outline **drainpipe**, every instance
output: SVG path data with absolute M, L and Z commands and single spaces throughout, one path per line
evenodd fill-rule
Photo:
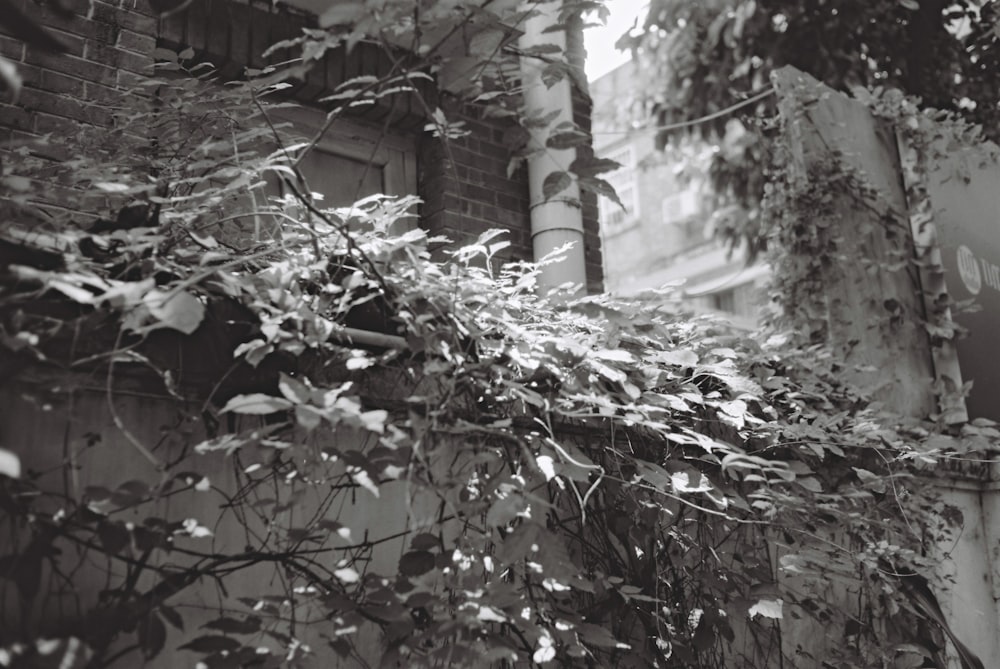
M 539 58 L 523 57 L 521 61 L 525 109 L 528 116 L 543 115 L 558 110 L 558 114 L 546 128 L 529 129 L 532 136 L 530 146 L 535 152 L 527 160 L 529 183 L 531 233 L 534 257 L 539 260 L 552 251 L 568 243 L 573 243 L 564 260 L 542 267 L 538 289 L 543 293 L 566 283 L 574 284 L 581 293 L 586 290 L 586 274 L 584 256 L 584 235 L 580 194 L 575 178 L 571 186 L 547 200 L 543 193 L 543 184 L 549 173 L 567 171 L 576 157 L 576 149 L 545 149 L 545 141 L 551 129 L 564 122 L 573 123 L 573 111 L 570 80 L 566 76 L 549 89 L 541 78 L 547 62 Z M 554 45 L 560 48 L 561 54 L 554 52 L 555 57 L 563 57 L 569 62 L 565 30 L 543 32 L 557 23 L 562 0 L 544 0 L 528 3 L 525 8 L 537 14 L 525 20 L 519 43 L 522 50 L 543 45 Z

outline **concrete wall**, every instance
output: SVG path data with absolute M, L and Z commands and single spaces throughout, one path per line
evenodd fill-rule
M 199 562 L 179 550 L 236 555 L 267 546 L 273 552 L 300 547 L 327 551 L 314 554 L 317 570 L 337 568 L 340 560 L 360 553 L 351 547 L 368 540 L 376 547 L 353 566 L 393 579 L 410 533 L 431 525 L 438 517 L 438 501 L 431 496 L 415 494 L 405 482 L 393 481 L 380 485 L 378 498 L 362 488 L 346 489 L 332 497 L 330 484 L 310 483 L 294 478 L 253 492 L 245 487 L 247 477 L 236 473 L 269 457 L 265 451 L 250 449 L 228 455 L 222 452 L 199 455 L 190 449 L 204 438 L 196 407 L 147 390 L 157 385 L 147 376 L 119 365 L 111 401 L 101 375 L 69 374 L 30 370 L 0 388 L 0 443 L 19 454 L 25 471 L 39 487 L 58 495 L 39 502 L 39 510 L 58 518 L 59 509 L 102 496 L 98 488 L 114 491 L 128 481 L 155 487 L 162 476 L 132 443 L 132 438 L 146 446 L 161 462 L 172 462 L 171 477 L 185 471 L 206 477 L 211 489 L 179 489 L 133 508 L 115 511 L 116 504 L 99 504 L 110 524 L 134 523 L 139 528 L 150 515 L 171 522 L 194 518 L 213 535 L 203 538 L 175 537 L 176 551 L 153 550 L 136 592 L 149 592 L 161 579 L 152 570 Z M 114 592 L 130 578 L 129 563 L 143 557 L 133 532 L 116 560 L 107 556 L 100 545 L 86 546 L 60 539 L 53 543 L 62 553 L 40 561 L 39 592 L 26 599 L 14 580 L 0 580 L 0 646 L 19 640 L 77 634 L 100 625 L 102 591 Z M 165 601 L 184 618 L 183 632 L 168 624 L 164 651 L 148 662 L 137 651 L 124 655 L 113 667 L 162 667 L 193 666 L 198 655 L 177 647 L 199 636 L 220 633 L 200 626 L 223 615 L 237 620 L 255 614 L 266 620 L 262 628 L 288 633 L 287 624 L 272 621 L 252 603 L 268 596 L 285 599 L 292 584 L 303 586 L 304 581 L 277 563 L 263 561 L 254 565 L 234 560 L 234 571 L 220 580 L 204 577 Z M 317 653 L 323 666 L 361 667 L 359 660 L 343 661 L 326 643 L 338 626 L 335 620 L 317 616 L 318 607 L 299 607 L 296 635 Z M 334 446 L 340 451 L 368 452 L 378 444 L 372 433 L 342 429 L 295 447 L 310 450 Z M 366 661 L 376 663 L 385 647 L 379 631 L 369 625 L 348 636 Z M 281 644 L 266 634 L 235 637 L 283 655 Z M 315 538 L 300 545 L 284 536 L 286 529 L 305 526 Z M 348 539 L 322 528 L 322 521 L 336 521 L 351 531 Z M 263 421 L 252 417 L 227 426 L 237 431 L 265 426 Z M 26 538 L 3 522 L 4 541 L 13 544 Z M 336 483 L 338 463 L 312 470 Z M 292 503 L 286 511 L 274 511 L 274 504 L 253 504 L 268 497 Z M 118 650 L 134 643 L 135 636 L 126 632 L 114 645 Z M 249 495 L 240 514 L 229 501 Z M 303 451 L 283 451 L 285 458 L 305 458 Z M 293 609 L 282 605 L 279 617 L 288 620 Z M 70 504 L 58 501 L 63 494 Z
M 825 292 L 821 299 L 826 315 L 828 342 L 851 365 L 865 366 L 860 370 L 844 369 L 857 383 L 868 386 L 890 408 L 901 415 L 924 419 L 940 409 L 934 378 L 948 371 L 938 350 L 932 358 L 932 344 L 923 325 L 927 287 L 913 267 L 899 262 L 915 258 L 915 242 L 910 230 L 911 204 L 904 189 L 896 132 L 886 120 L 875 118 L 866 106 L 832 90 L 793 68 L 783 68 L 774 75 L 786 140 L 790 144 L 792 177 L 798 187 L 828 189 L 829 207 L 808 212 L 811 224 L 829 235 L 833 256 L 819 269 Z M 952 629 L 989 667 L 1000 666 L 997 560 L 1000 555 L 1000 531 L 995 468 L 972 457 L 951 467 L 946 460 L 927 476 L 933 477 L 942 501 L 959 509 L 963 520 L 950 538 L 931 549 L 940 562 L 935 588 Z M 854 175 L 870 191 L 862 195 L 844 192 L 842 183 L 814 181 L 832 163 Z M 799 644 L 821 658 L 825 637 L 821 630 L 792 625 L 786 644 Z M 887 313 L 887 300 L 894 301 L 894 313 Z

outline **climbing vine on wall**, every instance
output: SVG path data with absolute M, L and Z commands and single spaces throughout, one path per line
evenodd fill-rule
M 785 131 L 771 143 L 772 178 L 766 186 L 763 207 L 772 247 L 768 260 L 774 267 L 772 299 L 778 304 L 779 320 L 804 336 L 804 341 L 829 341 L 831 324 L 838 317 L 830 311 L 830 286 L 845 278 L 838 268 L 863 257 L 869 266 L 865 271 L 870 277 L 905 276 L 897 290 L 920 297 L 905 306 L 890 293 L 881 305 L 873 305 L 874 323 L 886 344 L 898 336 L 901 326 L 915 326 L 922 331 L 923 346 L 934 349 L 940 379 L 934 390 L 940 410 L 936 418 L 943 424 L 965 422 L 962 396 L 970 389 L 947 377 L 948 358 L 954 359 L 953 342 L 968 334 L 951 318 L 955 313 L 978 308 L 973 301 L 955 302 L 943 285 L 943 268 L 934 241 L 934 218 L 926 187 L 930 169 L 958 147 L 974 147 L 983 161 L 995 160 L 997 148 L 983 138 L 981 129 L 952 113 L 920 108 L 919 103 L 896 90 L 855 90 L 856 104 L 860 102 L 887 133 L 894 159 L 898 150 L 900 162 L 883 165 L 904 188 L 897 201 L 874 183 L 871 176 L 858 168 L 856 161 L 822 139 L 813 140 L 824 146 L 823 158 L 796 156 L 790 146 L 794 132 Z M 785 95 L 784 124 L 812 124 L 810 109 L 834 93 L 805 86 L 794 96 Z M 847 219 L 865 221 L 864 225 L 844 225 Z
M 293 129 L 268 121 L 269 101 L 283 87 L 280 75 L 220 86 L 210 69 L 164 55 L 165 70 L 194 77 L 156 77 L 128 100 L 110 143 L 103 130 L 78 138 L 68 162 L 53 163 L 34 149 L 5 156 L 2 210 L 5 233 L 32 251 L 8 259 L 2 287 L 4 365 L 8 397 L 26 396 L 40 414 L 73 424 L 73 403 L 96 384 L 114 428 L 105 434 L 71 434 L 58 458 L 39 466 L 30 434 L 11 434 L 2 455 L 22 454 L 24 471 L 5 465 L 0 491 L 6 547 L 1 556 L 3 661 L 98 667 L 174 656 L 209 667 L 302 666 L 333 655 L 349 666 L 483 666 L 762 667 L 795 660 L 795 649 L 781 645 L 782 627 L 794 620 L 816 620 L 835 640 L 831 651 L 844 667 L 890 666 L 902 657 L 941 655 L 940 619 L 922 620 L 934 632 L 905 641 L 884 634 L 884 621 L 919 612 L 909 585 L 932 566 L 923 550 L 958 521 L 917 474 L 954 450 L 926 425 L 894 417 L 842 379 L 840 363 L 820 346 L 792 347 L 779 335 L 761 344 L 686 313 L 662 295 L 653 301 L 537 294 L 538 265 L 492 263 L 507 242 L 496 232 L 440 256 L 422 231 L 398 232 L 414 201 L 375 196 L 345 208 L 327 208 L 293 168 L 301 150 Z M 155 440 L 129 421 L 127 399 L 137 386 L 175 421 Z M 416 74 L 407 69 L 390 82 L 353 82 L 340 91 L 347 101 L 385 94 Z M 986 442 L 1000 436 L 991 426 L 968 426 L 966 437 Z M 211 605 L 191 606 L 191 598 L 209 590 Z M 380 534 L 393 515 L 399 531 Z

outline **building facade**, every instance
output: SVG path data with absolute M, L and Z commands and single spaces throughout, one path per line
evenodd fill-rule
M 678 285 L 687 302 L 696 310 L 724 314 L 736 325 L 751 327 L 756 323 L 766 269 L 761 265 L 747 266 L 739 250 L 731 251 L 713 235 L 712 209 L 713 199 L 703 166 L 709 162 L 711 147 L 694 143 L 665 150 L 657 149 L 657 129 L 651 125 L 652 111 L 634 94 L 640 61 L 632 60 L 590 83 L 593 106 L 593 127 L 595 150 L 599 156 L 615 160 L 623 166 L 605 177 L 615 188 L 623 207 L 604 197 L 600 201 L 600 217 L 605 280 L 608 290 L 625 296 L 668 285 Z
M 107 386 L 94 386 L 91 369 L 79 372 L 54 364 L 23 367 L 14 357 L 5 331 L 0 353 L 4 398 L 12 398 L 0 422 L 0 441 L 22 453 L 26 471 L 72 470 L 74 499 L 94 499 L 102 487 L 143 480 L 167 482 L 185 458 L 199 459 L 194 445 L 214 434 L 258 429 L 257 415 L 242 424 L 219 415 L 209 402 L 229 397 L 229 393 L 253 393 L 287 373 L 306 379 L 307 370 L 269 366 L 268 359 L 245 365 L 239 347 L 263 328 L 257 314 L 246 312 L 217 292 L 191 299 L 201 315 L 189 326 L 164 328 L 146 338 L 149 366 L 169 372 L 151 379 L 144 364 L 131 365 L 117 360 L 94 375 L 108 378 Z M 0 101 L 0 167 L 15 164 L 5 149 L 46 165 L 31 175 L 72 169 L 79 148 L 67 149 L 84 134 L 101 138 L 94 152 L 109 149 L 120 139 L 119 113 L 144 100 L 160 104 L 167 96 L 153 95 L 157 80 L 182 81 L 175 70 L 153 64 L 213 62 L 220 75 L 217 83 L 241 77 L 247 67 L 259 71 L 294 54 L 280 51 L 266 58 L 262 55 L 273 43 L 294 38 L 316 22 L 315 17 L 270 4 L 204 0 L 192 3 L 188 10 L 160 18 L 155 4 L 142 0 L 111 4 L 95 0 L 70 16 L 27 0 L 9 0 L 66 46 L 66 54 L 47 53 L 15 38 L 12 34 L 0 35 L 0 55 L 16 66 L 25 83 L 17 102 Z M 311 191 L 321 193 L 323 205 L 344 206 L 373 192 L 420 197 L 417 223 L 433 236 L 446 236 L 457 244 L 476 240 L 485 230 L 506 229 L 511 244 L 494 257 L 499 261 L 533 260 L 532 205 L 527 168 L 510 170 L 516 124 L 511 118 L 488 117 L 482 106 L 449 92 L 438 82 L 420 78 L 418 95 L 387 95 L 334 124 L 304 155 L 299 165 Z M 142 544 L 142 565 L 125 578 L 122 592 L 144 590 L 140 608 L 121 606 L 113 621 L 103 617 L 108 601 L 121 602 L 108 584 L 122 575 L 97 563 L 67 555 L 67 567 L 74 572 L 72 588 L 45 577 L 54 589 L 22 596 L 10 555 L 4 555 L 5 586 L 0 591 L 0 646 L 32 637 L 31 630 L 44 629 L 44 636 L 86 637 L 89 644 L 109 650 L 101 666 L 132 667 L 171 667 L 195 663 L 187 653 L 217 653 L 210 666 L 258 666 L 261 655 L 248 646 L 250 661 L 235 659 L 231 638 L 216 648 L 199 647 L 200 627 L 234 605 L 221 603 L 219 583 L 207 578 L 181 587 L 172 577 L 163 579 L 169 588 L 131 576 L 140 572 L 153 549 Z M 274 512 L 277 520 L 259 534 L 279 542 L 275 524 L 310 517 L 310 526 L 356 528 L 356 537 L 383 536 L 365 569 L 394 574 L 419 517 L 436 515 L 436 501 L 415 499 L 408 481 L 397 475 L 370 499 L 347 491 L 344 504 L 323 502 L 316 504 L 291 484 L 281 490 L 295 495 L 294 501 Z M 92 208 L 71 208 L 65 203 L 75 201 L 54 184 L 46 184 L 44 202 L 21 197 L 22 209 L 6 209 L 9 182 L 0 171 L 0 273 L 9 265 L 28 266 L 43 278 L 46 267 L 32 261 L 46 249 L 61 262 L 64 248 L 40 247 L 45 226 L 30 227 L 46 215 L 30 218 L 29 212 L 53 212 L 67 231 L 92 244 L 103 235 L 98 225 L 115 225 L 127 207 L 109 195 Z M 332 48 L 282 94 L 283 101 L 300 103 L 278 109 L 271 119 L 290 125 L 303 137 L 315 136 L 326 123 L 323 98 L 335 93 L 345 82 L 370 80 L 388 74 L 395 66 L 383 45 L 361 41 L 348 51 Z M 319 657 L 309 663 L 326 667 L 375 665 L 386 651 L 388 640 L 371 624 L 356 632 L 346 625 L 337 633 L 351 636 L 353 646 L 329 635 L 338 623 L 318 617 L 308 644 Z M 205 229 L 229 218 L 248 226 L 218 235 L 226 244 L 247 238 L 256 246 L 241 244 L 234 251 L 253 256 L 271 254 L 268 229 L 261 231 L 244 208 L 249 185 L 206 215 Z M 582 218 L 586 288 L 595 292 L 603 288 L 596 198 L 584 192 L 580 202 L 572 203 Z M 250 551 L 247 530 L 227 507 L 211 530 L 201 529 L 199 538 L 212 537 L 212 550 L 234 555 Z M 398 404 L 413 391 L 403 376 L 379 367 L 365 374 L 366 400 Z M 261 569 L 242 570 L 226 583 L 234 592 L 275 592 L 287 574 L 269 571 L 270 562 Z M 156 517 L 186 519 L 213 512 L 202 496 L 186 506 L 158 489 L 152 495 Z M 204 466 L 203 483 L 234 491 L 232 499 L 245 495 L 235 482 L 233 459 L 219 459 Z M 386 450 L 366 432 L 347 427 L 331 436 L 332 446 L 356 453 Z M 387 346 L 358 338 L 357 331 L 408 344 L 388 322 L 388 331 L 352 324 L 345 313 L 342 334 L 353 345 L 384 350 Z M 102 549 L 108 563 L 134 548 L 129 535 L 149 537 L 138 519 L 115 527 L 126 543 Z M 61 351 L 87 358 L 80 348 L 101 342 L 104 333 L 82 326 L 72 330 L 73 344 L 58 343 Z M 87 459 L 100 451 L 109 465 L 70 464 L 58 449 L 69 443 L 87 443 Z M 427 129 L 439 109 L 470 132 L 444 140 Z M 581 128 L 589 128 L 589 110 L 584 90 L 577 86 L 573 96 L 575 121 Z M 158 133 L 140 113 L 139 123 L 129 127 L 142 136 L 128 146 L 149 146 Z M 150 157 L 140 154 L 121 164 L 145 175 Z M 300 645 L 296 638 L 292 652 L 267 658 L 267 667 L 291 662 Z M 43 564 L 56 563 L 31 554 L 29 570 L 41 580 Z M 33 398 L 49 391 L 61 397 L 41 410 Z M 277 299 L 302 300 L 286 286 L 274 289 Z M 184 607 L 184 624 L 174 628 L 171 606 Z M 177 552 L 163 558 L 166 573 L 176 573 Z M 266 182 L 253 190 L 273 195 L 283 184 Z M 242 368 L 249 373 L 250 385 L 230 386 Z M 201 139 L 200 127 L 179 127 L 175 132 Z M 200 244 L 193 252 L 195 268 L 209 255 Z M 37 429 L 58 429 L 67 441 L 50 439 Z M 301 626 L 302 620 L 276 607 L 277 615 Z M 150 454 L 155 450 L 171 461 L 162 468 Z M 154 292 L 153 280 L 142 276 L 143 291 Z M 152 304 L 161 309 L 171 298 L 157 297 Z M 166 625 L 152 609 L 168 612 Z M 19 281 L 4 274 L 4 288 Z M 32 234 L 7 235 L 14 227 Z M 209 167 L 216 176 L 223 172 L 214 162 Z M 140 639 L 141 655 L 129 637 Z M 190 487 L 195 479 L 177 474 Z M 119 185 L 109 173 L 105 185 Z M 198 178 L 191 179 L 190 189 L 199 188 Z M 178 388 L 186 395 L 181 401 L 173 392 Z M 271 140 L 263 127 L 258 137 Z M 268 225 L 280 225 L 278 213 Z M 236 255 L 241 267 L 249 258 Z M 289 539 L 294 545 L 312 539 Z M 71 489 L 56 483 L 68 496 Z M 111 368 L 117 364 L 113 387 Z M 350 532 L 334 535 L 345 540 Z

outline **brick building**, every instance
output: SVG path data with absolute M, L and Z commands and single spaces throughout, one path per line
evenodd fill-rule
M 208 0 L 193 3 L 188 10 L 161 19 L 148 1 L 106 3 L 100 0 L 75 6 L 78 14 L 67 17 L 29 0 L 10 0 L 65 45 L 68 53 L 55 55 L 27 45 L 0 30 L 0 56 L 16 64 L 25 82 L 17 105 L 0 102 L 0 142 L 17 141 L 49 133 L 55 138 L 76 132 L 78 126 L 108 127 L 113 123 L 110 108 L 122 94 L 152 72 L 156 48 L 194 49 L 194 60 L 212 62 L 224 77 L 236 78 L 247 68 L 261 68 L 269 63 L 262 55 L 271 44 L 300 35 L 303 28 L 316 26 L 315 17 L 305 11 L 264 2 Z M 430 232 L 462 243 L 493 227 L 508 230 L 511 246 L 504 252 L 506 261 L 532 259 L 528 182 L 524 167 L 508 175 L 508 164 L 512 151 L 505 140 L 511 121 L 483 118 L 481 110 L 433 84 L 422 89 L 423 105 L 413 96 L 395 96 L 338 125 L 300 166 L 330 200 L 346 199 L 347 191 L 322 175 L 334 167 L 339 175 L 357 167 L 361 175 L 351 195 L 379 191 L 397 195 L 416 194 L 422 199 L 419 224 Z M 380 46 L 362 42 L 347 54 L 341 49 L 330 51 L 291 92 L 290 96 L 308 108 L 321 109 L 319 99 L 353 76 L 386 73 L 393 63 Z M 602 265 L 596 201 L 591 193 L 582 194 L 587 289 L 593 293 L 602 289 Z M 445 142 L 423 130 L 435 105 L 462 119 L 471 134 Z M 579 127 L 590 128 L 590 103 L 585 91 L 574 87 L 574 117 Z M 570 35 L 570 50 L 577 65 L 583 61 L 580 35 Z M 294 120 L 308 125 L 315 122 L 306 111 Z M 359 170 L 374 156 L 374 169 Z M 281 61 L 280 51 L 268 60 Z
M 0 33 L 0 56 L 15 63 L 25 82 L 16 106 L 0 101 L 0 143 L 13 142 L 58 165 L 63 143 L 85 130 L 114 142 L 115 113 L 168 50 L 185 53 L 185 62 L 212 62 L 225 79 L 268 64 L 261 55 L 272 43 L 293 37 L 315 21 L 306 13 L 274 8 L 268 3 L 198 0 L 186 11 L 161 20 L 147 0 L 78 5 L 79 14 L 65 18 L 30 0 L 10 0 L 67 46 L 67 54 L 49 54 Z M 459 243 L 474 239 L 487 229 L 506 228 L 511 242 L 502 261 L 533 258 L 531 197 L 528 171 L 524 166 L 508 175 L 512 121 L 484 117 L 482 109 L 429 82 L 421 92 L 425 106 L 413 96 L 390 96 L 335 125 L 299 163 L 313 190 L 323 193 L 325 201 L 338 206 L 373 191 L 420 196 L 419 224 L 433 235 L 444 235 Z M 111 467 L 90 467 L 95 479 L 154 480 L 158 477 L 138 451 L 109 413 L 125 414 L 130 433 L 143 443 L 160 443 L 162 425 L 177 425 L 178 416 L 198 413 L 163 393 L 139 365 L 118 364 L 114 401 L 92 390 L 90 371 L 62 374 L 60 382 L 34 382 L 33 369 L 11 371 L 0 358 L 0 370 L 9 380 L 0 389 L 20 397 L 55 388 L 71 401 L 43 417 L 10 402 L 0 426 L 0 440 L 22 446 L 26 467 L 49 470 L 63 458 L 44 447 L 57 442 L 12 419 L 18 417 L 102 441 Z M 240 378 L 240 368 L 230 374 L 234 345 L 244 331 L 241 313 L 223 310 L 227 302 L 214 302 L 199 329 L 182 336 L 161 329 L 158 341 L 147 338 L 149 360 L 171 373 L 181 391 L 194 386 L 217 399 L 258 389 L 279 377 L 266 361 L 248 371 L 253 387 L 207 388 L 207 380 Z M 382 74 L 392 67 L 388 53 L 363 41 L 348 53 L 332 51 L 286 94 L 303 108 L 278 112 L 307 136 L 324 122 L 321 99 L 342 83 L 363 74 Z M 42 626 L 88 628 L 99 638 L 117 625 L 91 624 L 108 588 L 105 573 L 76 573 L 72 606 L 63 607 L 64 592 L 45 598 L 44 613 L 13 597 L 12 578 L 0 593 L 0 646 L 23 632 L 6 621 L 27 621 L 20 611 L 31 610 Z M 357 528 L 358 536 L 403 537 L 410 526 L 408 485 L 387 485 L 379 498 L 336 506 L 329 519 Z M 149 667 L 173 667 L 185 637 L 199 637 L 199 624 L 214 616 L 219 604 L 215 584 L 204 581 L 184 592 L 185 630 L 163 628 L 170 650 L 141 665 Z M 602 288 L 596 200 L 585 193 L 582 202 L 587 287 L 594 292 Z M 445 142 L 424 129 L 438 106 L 452 119 L 462 118 L 471 134 Z M 213 526 L 215 549 L 237 553 L 245 550 L 247 538 L 239 524 L 228 522 Z M 229 584 L 233 593 L 272 587 L 271 573 L 247 569 Z M 356 643 L 366 658 L 378 658 L 385 649 L 385 639 L 374 628 L 358 631 Z M 389 402 L 401 391 L 399 377 L 373 373 L 365 386 Z M 317 666 L 352 666 L 319 638 L 329 624 L 316 625 Z M 178 507 L 175 498 L 164 496 L 162 516 L 195 517 L 206 503 L 196 496 L 190 510 Z M 373 556 L 372 568 L 389 572 L 400 559 L 396 544 L 387 544 Z M 232 461 L 219 461 L 204 479 L 222 487 L 233 477 Z M 349 432 L 335 434 L 339 447 L 359 452 L 376 444 Z M 589 128 L 589 102 L 577 87 L 575 114 L 578 125 Z M 201 414 L 181 427 L 200 434 L 216 427 Z M 117 655 L 107 666 L 140 666 L 136 654 Z M 80 349 L 101 338 L 102 333 L 82 327 Z M 0 223 L 0 252 L 8 228 L 21 221 L 4 216 Z M 48 134 L 51 141 L 42 148 L 24 142 Z M 123 409 L 119 398 L 140 399 L 135 408 Z M 81 354 L 75 343 L 59 347 Z M 219 427 L 239 432 L 240 424 Z M 272 60 L 280 61 L 289 54 L 276 53 Z M 46 193 L 61 192 L 47 183 Z M 12 263 L 28 263 L 16 255 Z M 31 251 L 27 243 L 16 251 Z

